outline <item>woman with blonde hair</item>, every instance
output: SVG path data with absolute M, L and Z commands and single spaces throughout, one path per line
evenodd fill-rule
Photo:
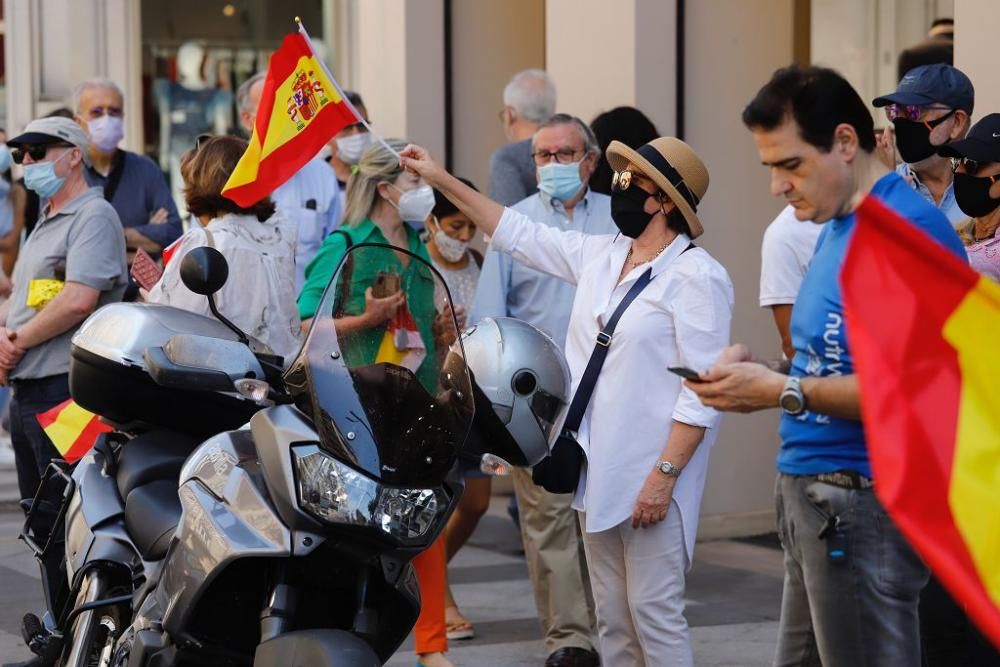
M 306 328 L 315 314 L 325 289 L 350 248 L 361 243 L 387 244 L 405 250 L 430 264 L 431 257 L 412 224 L 423 224 L 430 214 L 435 202 L 432 189 L 417 176 L 401 169 L 398 157 L 377 143 L 369 147 L 362 155 L 347 184 L 345 213 L 341 227 L 328 237 L 306 270 L 305 283 L 298 300 L 299 313 Z M 340 274 L 348 278 L 346 284 L 337 283 L 329 288 L 344 290 L 336 318 L 338 336 L 350 338 L 350 344 L 342 346 L 345 360 L 352 366 L 373 363 L 377 357 L 386 327 L 404 304 L 412 316 L 428 354 L 415 370 L 416 377 L 425 387 L 432 388 L 437 384 L 437 365 L 435 361 L 435 319 L 439 316 L 434 303 L 434 282 L 426 280 L 427 266 L 410 260 L 412 255 L 388 248 L 367 248 L 364 253 L 348 258 L 351 265 Z M 418 664 L 428 667 L 451 667 L 451 663 L 445 655 L 447 647 L 444 601 L 446 582 L 445 542 L 443 535 L 413 561 L 421 593 L 421 611 L 414 630 Z M 389 139 L 387 143 L 398 153 L 406 143 Z M 396 291 L 392 285 L 406 287 Z
M 294 303 L 294 262 L 297 234 L 294 224 L 277 214 L 271 199 L 264 198 L 250 207 L 242 207 L 220 194 L 225 184 L 247 147 L 246 140 L 231 136 L 207 136 L 199 137 L 194 149 L 183 155 L 180 169 L 184 184 L 184 195 L 188 211 L 201 223 L 192 226 L 181 239 L 159 282 L 149 292 L 147 301 L 169 305 L 210 316 L 207 298 L 189 291 L 180 278 L 181 259 L 191 248 L 212 246 L 222 253 L 229 265 L 229 280 L 215 296 L 216 304 L 221 313 L 247 334 L 267 345 L 288 364 L 292 361 L 301 344 L 301 327 Z

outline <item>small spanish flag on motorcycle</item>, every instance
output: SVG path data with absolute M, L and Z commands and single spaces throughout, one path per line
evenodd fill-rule
M 363 121 L 313 51 L 307 34 L 299 22 L 299 33 L 287 35 L 281 46 L 271 57 L 249 145 L 224 187 L 221 193 L 242 207 L 248 207 L 270 194 L 310 161 L 331 138 L 344 128 Z
M 99 416 L 84 409 L 72 400 L 72 398 L 36 416 L 38 422 L 61 456 L 68 463 L 74 463 L 85 455 L 93 445 L 99 435 L 113 430 L 111 427 L 101 422 Z

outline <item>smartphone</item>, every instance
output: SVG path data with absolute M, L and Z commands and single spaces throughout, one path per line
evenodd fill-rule
M 401 287 L 401 278 L 399 274 L 379 271 L 377 274 L 376 279 L 372 289 L 372 295 L 376 298 L 385 298 L 393 295 L 400 291 Z
M 162 275 L 162 271 L 155 261 L 144 249 L 140 248 L 136 252 L 132 262 L 131 275 L 138 285 L 147 291 L 152 289 L 155 284 L 159 281 Z
M 667 370 L 691 382 L 704 382 L 699 373 L 687 367 L 668 367 Z

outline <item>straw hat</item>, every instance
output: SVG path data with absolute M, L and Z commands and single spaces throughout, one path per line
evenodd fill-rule
M 675 137 L 660 137 L 635 150 L 618 141 L 612 141 L 606 151 L 607 160 L 615 172 L 626 171 L 632 164 L 632 170 L 637 171 L 651 180 L 674 202 L 690 227 L 692 239 L 701 235 L 704 229 L 696 214 L 697 207 L 707 190 L 709 183 L 709 174 L 702 161 L 690 146 Z

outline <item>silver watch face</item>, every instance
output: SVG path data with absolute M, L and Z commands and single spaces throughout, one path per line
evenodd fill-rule
M 804 406 L 804 402 L 801 396 L 795 392 L 791 391 L 786 391 L 781 395 L 779 403 L 782 409 L 787 413 L 793 415 L 801 413 Z
M 660 472 L 666 475 L 676 477 L 680 475 L 681 469 L 675 466 L 668 461 L 664 461 L 657 464 L 657 468 L 658 468 Z

